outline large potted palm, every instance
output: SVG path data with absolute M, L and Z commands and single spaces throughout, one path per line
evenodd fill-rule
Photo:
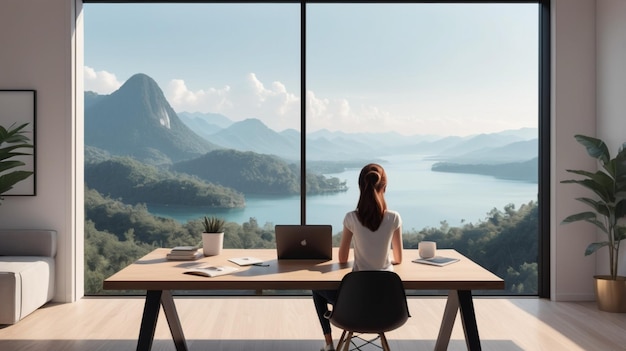
M 612 159 L 606 144 L 600 139 L 582 135 L 575 135 L 576 140 L 583 145 L 590 156 L 598 160 L 601 169 L 596 171 L 574 170 L 567 170 L 567 172 L 582 176 L 582 179 L 564 180 L 560 183 L 571 183 L 578 184 L 590 190 L 595 194 L 595 198 L 583 197 L 575 199 L 589 206 L 593 210 L 570 215 L 561 222 L 568 223 L 583 221 L 593 224 L 604 236 L 603 240 L 589 244 L 585 251 L 585 255 L 591 255 L 605 246 L 608 250 L 610 275 L 598 275 L 594 276 L 596 284 L 596 296 L 599 310 L 614 312 L 626 312 L 626 277 L 618 275 L 619 264 L 620 242 L 626 238 L 626 228 L 623 223 L 626 215 L 626 142 L 621 146 L 616 156 Z
M 30 153 L 24 152 L 22 149 L 34 148 L 29 139 L 25 134 L 24 128 L 29 124 L 25 123 L 17 126 L 13 123 L 8 129 L 0 125 L 0 202 L 2 199 L 1 195 L 13 188 L 14 185 L 32 175 L 33 171 L 17 170 L 14 169 L 18 167 L 25 166 L 24 162 L 14 159 L 15 157 L 23 155 L 30 155 Z

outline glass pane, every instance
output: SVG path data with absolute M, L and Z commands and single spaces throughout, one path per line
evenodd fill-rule
M 307 223 L 332 225 L 335 233 L 340 233 L 344 214 L 355 209 L 359 194 L 357 179 L 361 167 L 370 162 L 380 163 L 389 174 L 386 198 L 389 208 L 400 212 L 403 219 L 404 247 L 415 248 L 420 240 L 435 240 L 441 248 L 454 248 L 506 280 L 507 294 L 537 294 L 538 92 L 538 4 L 311 4 L 307 6 L 306 79 L 306 156 L 308 172 L 336 178 L 347 186 L 347 190 L 331 194 L 306 194 Z
M 301 85 L 300 4 L 156 4 L 84 4 L 85 39 L 85 134 L 86 156 L 85 174 L 86 192 L 86 294 L 100 293 L 103 279 L 156 247 L 199 244 L 203 216 L 216 215 L 226 219 L 224 247 L 274 247 L 273 225 L 277 223 L 300 223 L 300 167 Z

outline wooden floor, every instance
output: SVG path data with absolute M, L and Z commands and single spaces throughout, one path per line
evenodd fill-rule
M 180 297 L 175 300 L 190 351 L 211 350 L 236 351 L 283 351 L 318 350 L 323 342 L 311 299 L 305 297 Z M 594 303 L 559 303 L 533 298 L 475 298 L 475 308 L 483 350 L 506 351 L 531 350 L 567 351 L 584 350 L 603 351 L 626 350 L 626 314 L 615 314 L 598 311 Z M 48 304 L 13 326 L 0 326 L 0 351 L 108 351 L 135 350 L 144 299 L 135 297 L 121 298 L 99 298 L 85 298 L 72 304 Z M 409 297 L 409 306 L 412 316 L 404 327 L 387 334 L 392 349 L 398 351 L 433 350 L 446 299 L 437 297 Z M 160 315 L 153 350 L 175 350 L 164 316 Z M 466 350 L 460 319 L 457 315 L 449 350 Z

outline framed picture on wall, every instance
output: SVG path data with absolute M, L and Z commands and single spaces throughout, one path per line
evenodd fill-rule
M 2 196 L 32 196 L 36 195 L 35 167 L 36 143 L 36 90 L 0 90 L 0 125 L 7 129 L 27 123 L 26 127 L 22 130 L 27 138 L 28 137 L 33 148 L 28 150 L 24 149 L 15 151 L 29 153 L 29 155 L 22 155 L 14 157 L 14 159 L 24 162 L 24 165 L 12 170 L 21 170 L 34 172 L 30 176 L 14 185 L 12 189 L 3 194 Z

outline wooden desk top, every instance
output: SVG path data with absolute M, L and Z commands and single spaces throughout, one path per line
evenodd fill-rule
M 352 258 L 345 264 L 338 264 L 336 247 L 333 252 L 334 259 L 329 261 L 309 260 L 276 260 L 276 249 L 224 249 L 220 255 L 202 258 L 195 261 L 167 261 L 165 256 L 169 249 L 161 248 L 153 251 L 105 280 L 103 286 L 104 290 L 254 290 L 265 289 L 288 290 L 336 289 L 344 275 L 352 270 Z M 454 250 L 438 250 L 437 255 L 460 258 L 459 262 L 442 267 L 414 263 L 410 261 L 419 257 L 416 249 L 404 249 L 403 264 L 394 265 L 394 270 L 402 279 L 406 289 L 427 290 L 491 290 L 504 289 L 505 285 L 503 280 Z M 196 265 L 220 265 L 237 266 L 239 270 L 231 274 L 215 277 L 204 277 L 182 273 L 187 269 Z M 238 266 L 227 259 L 238 257 L 253 257 L 261 259 L 270 266 Z

